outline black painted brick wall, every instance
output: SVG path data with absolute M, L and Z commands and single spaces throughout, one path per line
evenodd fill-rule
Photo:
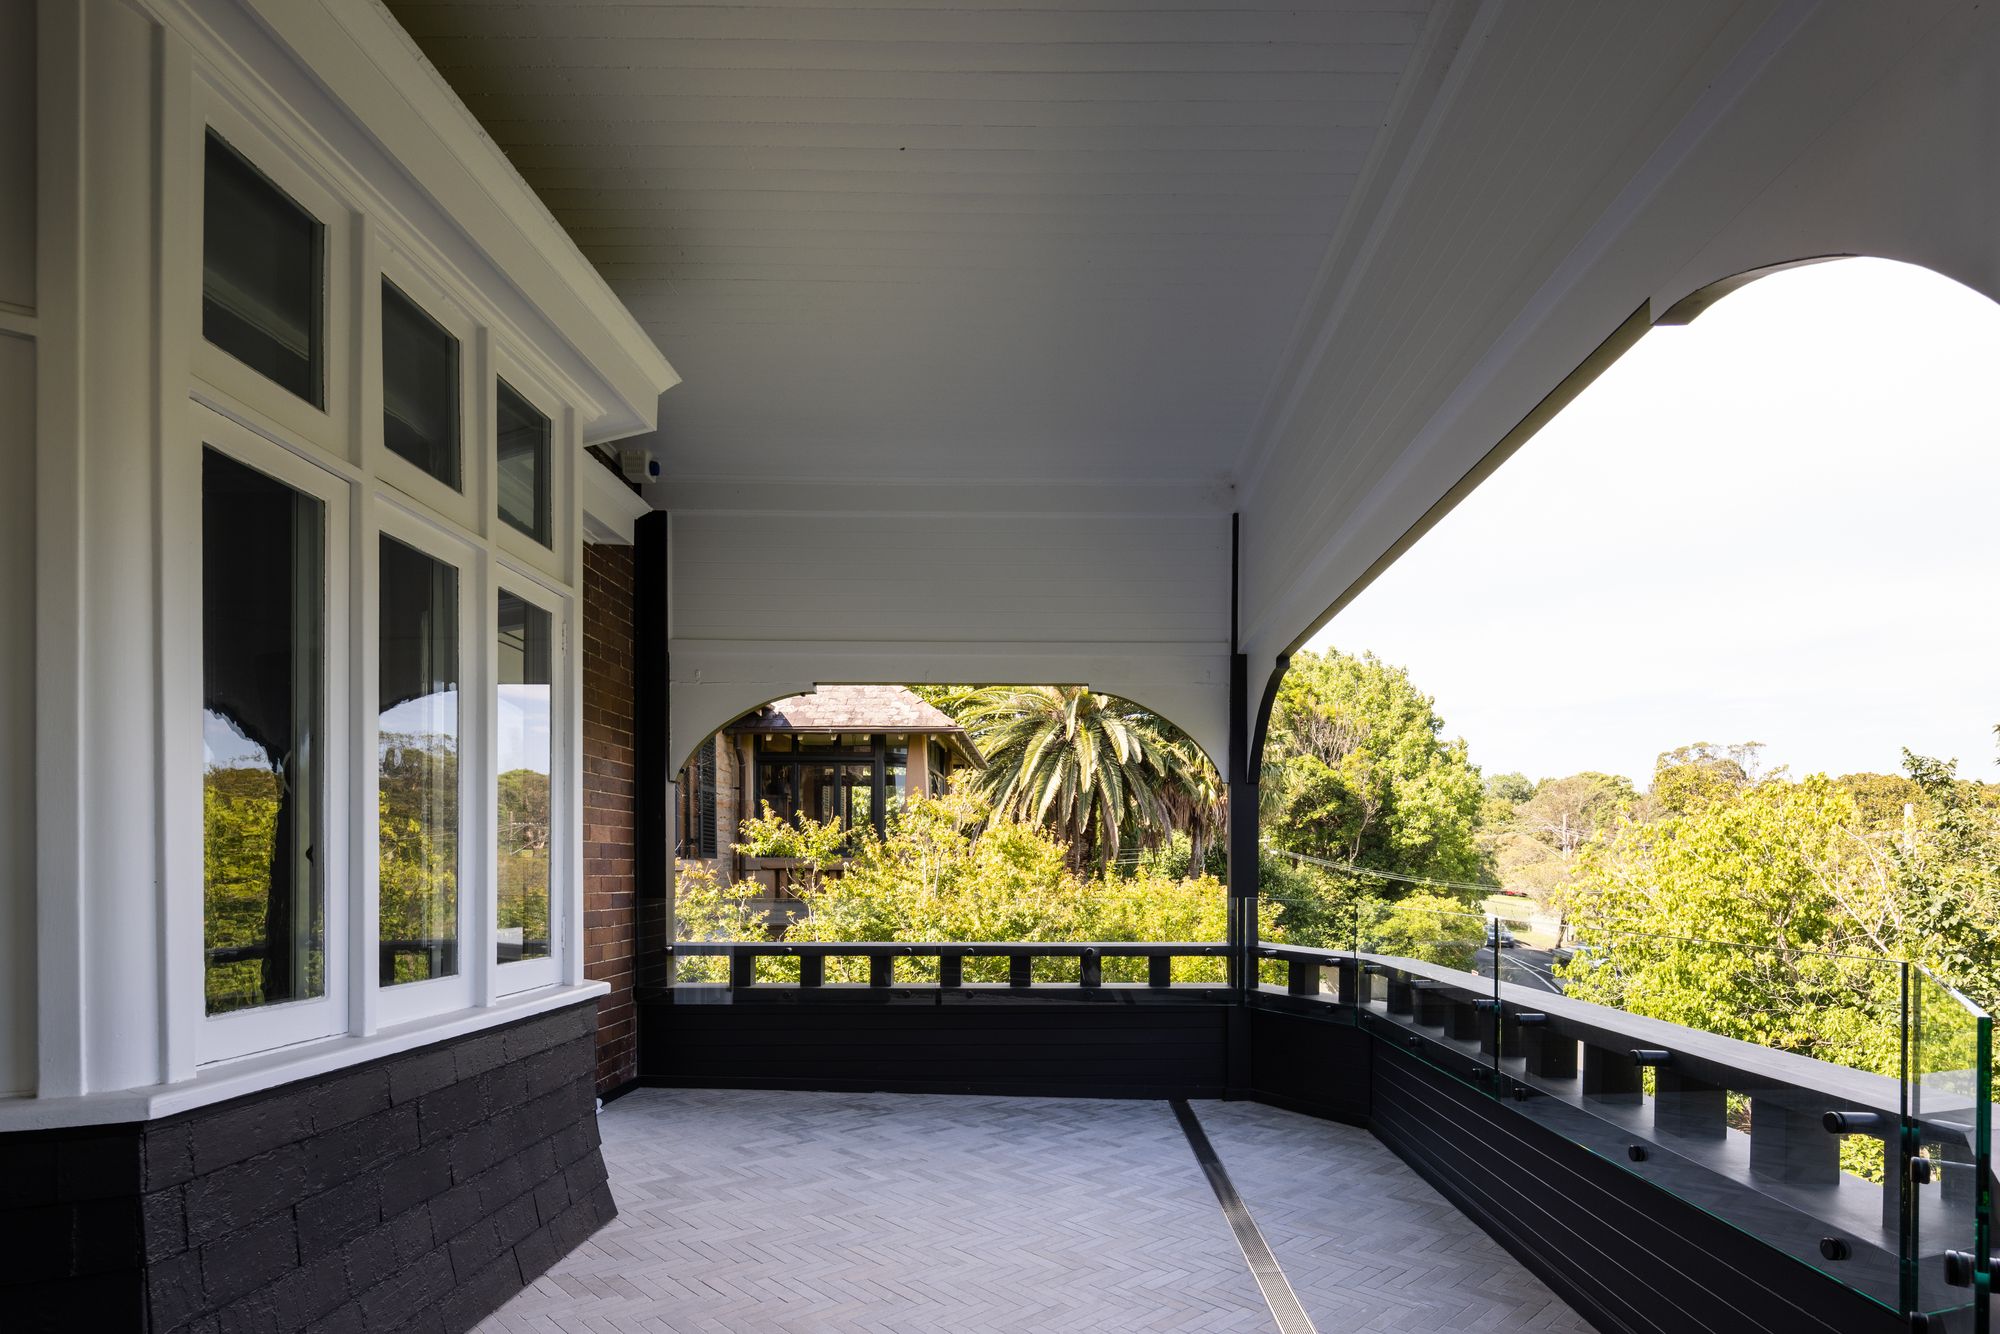
M 594 1118 L 594 1006 L 587 1004 L 150 1124 L 0 1137 L 0 1306 L 10 1330 L 136 1329 L 150 1331 L 461 1331 L 469 1328 L 614 1216 Z

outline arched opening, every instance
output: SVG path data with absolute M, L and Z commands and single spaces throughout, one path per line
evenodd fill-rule
M 2000 1002 L 2000 784 L 1993 760 L 2000 627 L 1984 609 L 2000 565 L 1985 534 L 2000 478 L 2000 306 L 1937 273 L 1889 261 L 1856 259 L 1772 269 L 1680 303 L 1673 324 L 1642 336 L 1310 637 L 1279 687 L 1263 768 L 1267 939 L 1349 952 L 1384 975 L 1341 979 L 1362 1017 L 1553 1110 L 1568 1134 L 1633 1163 L 1664 1152 L 1696 1168 L 1711 1211 L 1886 1304 L 1950 1310 L 1966 1298 L 1942 1287 L 1941 1239 L 1972 1231 L 1970 1125 L 1937 1108 L 1980 1100 L 1978 1010 Z M 1504 1019 L 1544 1009 L 1629 1036 L 1633 1021 L 1666 1021 L 1656 1041 L 1547 1040 Z M 1914 1110 L 1822 1126 L 1808 1104 L 1838 1088 L 1877 1087 Z M 1492 1031 L 1435 996 L 1464 977 L 1501 1018 Z M 1758 1064 L 1771 1049 L 1799 1059 L 1785 1093 Z M 1903 1135 L 1923 1145 L 1916 1173 L 1953 1185 L 1906 1185 Z M 1896 1227 L 1898 1208 L 1930 1221 L 1931 1234 Z
M 1219 773 L 1199 744 L 1164 715 L 1127 699 L 1078 685 L 830 685 L 771 701 L 723 725 L 695 747 L 677 788 L 676 926 L 679 981 L 723 981 L 716 956 L 701 953 L 702 942 L 779 940 L 788 944 L 1004 942 L 1192 942 L 1220 949 L 1227 933 L 1223 875 L 1225 799 Z M 1083 962 L 1075 955 L 1034 959 L 1034 980 L 1077 982 Z M 1010 961 L 1000 955 L 963 961 L 966 982 L 1006 982 Z M 800 959 L 780 952 L 757 959 L 759 980 L 796 983 Z M 1102 981 L 1143 981 L 1149 962 L 1137 955 L 1103 961 Z M 1182 960 L 1184 980 L 1223 980 L 1220 956 Z M 865 980 L 869 964 L 859 956 L 830 963 L 827 980 Z M 928 956 L 900 965 L 905 980 L 935 982 L 939 963 Z

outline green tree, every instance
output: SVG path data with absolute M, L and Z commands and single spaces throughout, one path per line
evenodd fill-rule
M 1067 844 L 1077 865 L 1109 865 L 1128 842 L 1152 848 L 1179 831 L 1190 834 L 1199 863 L 1203 848 L 1217 837 L 1223 817 L 1222 788 L 1215 770 L 1192 740 L 1160 716 L 1122 699 L 1075 686 L 1010 686 L 933 693 L 944 709 L 969 730 L 989 762 L 973 780 L 977 791 L 1000 817 L 1044 826 Z
M 1655 1018 L 1867 1070 L 1892 1074 L 1897 1055 L 1898 970 L 1885 956 L 1894 942 L 1884 936 L 1879 880 L 1857 839 L 1857 813 L 1852 796 L 1821 774 L 1795 782 L 1779 776 L 1748 784 L 1708 766 L 1707 781 L 1676 784 L 1674 804 L 1656 820 L 1628 822 L 1609 838 L 1581 848 L 1577 874 L 1564 897 L 1575 939 L 1598 947 L 1603 963 L 1569 965 L 1566 982 L 1572 993 Z
M 1295 656 L 1279 688 L 1266 746 L 1262 823 L 1274 847 L 1377 870 L 1436 879 L 1472 881 L 1490 874 L 1476 838 L 1486 792 L 1462 740 L 1446 739 L 1432 700 L 1416 688 L 1405 671 L 1373 657 L 1331 651 Z

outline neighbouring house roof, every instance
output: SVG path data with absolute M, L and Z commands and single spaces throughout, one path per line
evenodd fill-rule
M 826 685 L 812 693 L 779 699 L 738 719 L 725 730 L 734 733 L 855 733 L 896 732 L 937 736 L 970 763 L 983 769 L 986 761 L 962 726 L 902 685 Z

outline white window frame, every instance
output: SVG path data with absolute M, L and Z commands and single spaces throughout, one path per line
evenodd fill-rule
M 560 372 L 543 361 L 449 262 L 400 235 L 404 220 L 379 218 L 354 202 L 358 187 L 304 138 L 274 128 L 259 106 L 220 84 L 196 61 L 181 154 L 197 167 L 194 188 L 181 192 L 184 225 L 168 232 L 192 273 L 169 326 L 186 328 L 191 426 L 169 432 L 162 467 L 162 537 L 170 549 L 194 552 L 191 619 L 175 590 L 163 587 L 162 649 L 178 666 L 168 683 L 167 772 L 193 775 L 162 807 L 174 827 L 167 884 L 170 993 L 166 1029 L 188 1040 L 194 1066 L 251 1070 L 311 1058 L 312 1043 L 473 1022 L 484 1007 L 533 1005 L 535 993 L 583 985 L 580 634 L 582 563 L 577 495 L 581 419 Z M 327 769 L 323 799 L 328 970 L 326 997 L 206 1018 L 202 942 L 200 448 L 206 442 L 327 502 L 325 663 Z M 456 568 L 459 579 L 459 971 L 452 977 L 381 987 L 379 973 L 379 550 L 384 533 Z M 323 225 L 322 407 L 316 408 L 202 338 L 200 292 L 205 195 L 199 172 L 211 130 Z M 497 964 L 497 594 L 503 585 L 552 614 L 550 958 Z M 459 341 L 460 490 L 455 491 L 386 449 L 382 429 L 381 283 L 391 281 Z M 498 518 L 496 396 L 500 376 L 550 420 L 550 545 L 545 547 Z
M 480 910 L 488 932 L 486 955 L 493 979 L 487 1000 L 562 982 L 569 932 L 567 905 L 575 888 L 566 851 L 582 833 L 570 794 L 572 782 L 572 711 L 569 706 L 570 673 L 567 650 L 571 638 L 573 597 L 548 585 L 543 576 L 502 559 L 496 562 L 485 611 L 486 641 L 496 664 L 482 705 L 487 712 L 484 734 L 497 739 L 498 715 L 497 627 L 498 597 L 503 590 L 547 612 L 551 619 L 550 688 L 550 777 L 549 954 L 546 958 L 501 964 L 497 962 L 498 858 L 497 839 L 498 763 L 497 744 L 489 750 L 490 762 L 482 776 L 490 834 L 481 850 L 486 865 L 478 879 L 486 901 Z
M 376 1023 L 383 1027 L 471 1006 L 483 987 L 476 975 L 490 946 L 491 934 L 471 907 L 480 894 L 479 865 L 472 853 L 488 839 L 492 820 L 480 809 L 478 777 L 489 763 L 483 716 L 475 704 L 489 689 L 491 651 L 480 647 L 476 638 L 488 618 L 480 614 L 489 584 L 477 544 L 400 505 L 392 492 L 376 495 L 375 516 L 364 558 L 369 567 L 368 587 L 380 590 L 380 539 L 388 536 L 458 571 L 458 763 L 457 972 L 449 976 L 386 986 L 374 983 Z M 380 725 L 379 636 L 380 598 L 371 599 L 367 613 L 375 622 L 376 653 L 365 682 L 360 731 L 370 775 L 368 811 L 378 811 Z M 368 943 L 370 976 L 378 978 L 379 912 L 379 833 L 374 819 L 367 819 L 373 853 L 364 880 L 377 931 Z
M 363 324 L 368 355 L 363 371 L 365 399 L 374 409 L 363 429 L 377 458 L 376 478 L 469 534 L 479 535 L 478 500 L 483 480 L 481 443 L 490 432 L 483 358 L 479 356 L 480 329 L 459 302 L 446 295 L 384 235 L 380 265 L 369 286 Z M 381 293 L 384 281 L 392 283 L 458 342 L 458 453 L 460 489 L 455 490 L 386 447 L 382 417 L 385 389 Z
M 575 530 L 573 513 L 574 469 L 582 448 L 569 405 L 534 372 L 495 340 L 486 387 L 484 449 L 489 491 L 481 509 L 496 548 L 518 562 L 539 572 L 539 578 L 563 583 L 576 582 L 580 575 L 571 552 Z M 498 511 L 497 390 L 501 379 L 550 421 L 550 544 L 545 547 L 501 517 Z
M 196 307 L 193 312 L 191 369 L 194 377 L 228 400 L 235 411 L 275 438 L 309 443 L 337 457 L 353 461 L 352 287 L 354 280 L 355 215 L 325 181 L 211 88 L 193 100 L 191 162 L 204 164 L 206 136 L 211 129 L 235 151 L 319 221 L 323 227 L 321 337 L 324 406 L 318 408 L 207 341 L 201 330 L 200 298 L 205 188 L 193 189 L 195 224 L 193 228 Z
M 350 1024 L 347 956 L 350 940 L 349 820 L 353 805 L 348 628 L 351 616 L 349 553 L 351 483 L 302 452 L 288 448 L 198 403 L 189 404 L 189 426 L 179 450 L 176 491 L 188 500 L 168 507 L 168 538 L 199 552 L 202 538 L 202 450 L 210 447 L 324 504 L 322 678 L 324 706 L 322 754 L 324 765 L 314 845 L 325 897 L 325 988 L 322 996 L 210 1016 L 206 1014 L 205 965 L 197 970 L 193 1004 L 199 1020 L 196 1061 L 204 1064 L 337 1035 Z M 202 583 L 198 577 L 189 587 L 167 591 L 177 602 L 162 619 L 170 653 L 194 664 L 195 697 L 190 706 L 199 716 L 203 635 Z M 187 842 L 193 854 L 170 868 L 172 902 L 191 903 L 198 923 L 205 911 L 203 840 L 200 834 Z M 167 755 L 170 771 L 186 774 L 187 811 L 200 831 L 204 760 L 198 726 L 172 735 L 187 738 L 181 755 Z

